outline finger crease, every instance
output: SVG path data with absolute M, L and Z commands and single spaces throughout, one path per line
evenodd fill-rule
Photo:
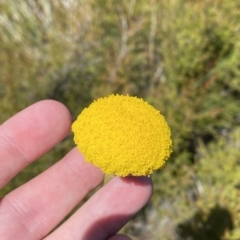
M 26 164 L 30 164 L 29 163 L 25 154 L 23 150 L 19 148 L 16 144 L 13 143 L 9 137 L 5 134 L 1 132 L 0 133 L 0 138 L 1 138 L 11 146 L 17 153 L 18 154 L 22 157 L 23 161 L 27 162 L 26 163 Z

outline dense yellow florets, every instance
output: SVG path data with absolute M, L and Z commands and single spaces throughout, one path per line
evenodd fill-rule
M 166 159 L 170 156 L 172 144 L 170 136 L 170 130 L 163 116 L 154 108 L 143 100 L 135 97 L 115 95 L 111 95 L 93 102 L 89 107 L 84 109 L 72 126 L 74 134 L 74 140 L 77 145 L 79 150 L 84 156 L 86 161 L 98 166 L 105 174 L 113 174 L 119 176 L 126 176 L 130 175 L 137 176 L 149 175 L 155 170 L 161 168 L 165 163 Z

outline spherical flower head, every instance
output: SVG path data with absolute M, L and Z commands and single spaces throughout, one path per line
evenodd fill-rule
M 170 130 L 164 118 L 159 111 L 154 108 L 142 99 L 136 97 L 117 95 L 111 95 L 93 102 L 89 107 L 84 109 L 72 126 L 72 130 L 74 133 L 74 140 L 79 150 L 84 156 L 86 161 L 93 164 L 101 169 L 104 173 L 123 177 L 128 175 L 137 176 L 143 176 L 150 175 L 153 171 L 162 167 L 172 151 L 172 142 L 170 136 Z

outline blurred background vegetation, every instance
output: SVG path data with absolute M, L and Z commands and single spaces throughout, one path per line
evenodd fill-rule
M 70 109 L 74 120 L 82 109 L 95 99 L 113 93 L 135 95 L 144 99 L 161 111 L 171 127 L 174 151 L 165 168 L 153 174 L 153 179 L 155 188 L 152 200 L 124 229 L 133 239 L 196 240 L 240 239 L 240 64 L 240 1 L 230 0 L 127 0 L 120 1 L 102 0 L 18 0 L 14 1 L 0 0 L 0 123 L 27 106 L 39 100 L 49 98 L 59 100 Z M 63 156 L 73 145 L 71 132 L 68 137 L 46 155 L 31 165 L 15 178 L 0 192 L 0 197 L 22 184 L 46 169 Z

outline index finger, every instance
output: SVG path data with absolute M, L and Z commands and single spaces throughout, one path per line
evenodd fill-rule
M 30 163 L 37 158 L 44 154 L 64 138 L 69 132 L 71 124 L 71 119 L 68 109 L 62 104 L 53 100 L 43 100 L 32 105 L 15 115 L 0 126 L 0 172 L 1 170 L 0 179 L 0 189 L 18 173 Z

